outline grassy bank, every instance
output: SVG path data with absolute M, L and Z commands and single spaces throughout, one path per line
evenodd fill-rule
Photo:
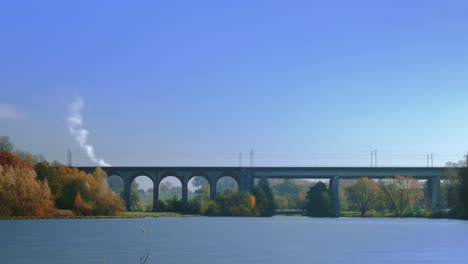
M 0 219 L 87 219 L 110 218 L 133 218 L 156 217 L 181 217 L 198 216 L 200 215 L 189 214 L 185 214 L 174 212 L 119 212 L 113 215 L 105 216 L 82 216 L 76 215 L 73 211 L 69 210 L 58 210 L 57 214 L 53 217 L 45 218 L 23 217 L 0 217 Z M 417 212 L 402 214 L 401 218 L 408 217 L 435 218 L 450 218 L 446 215 L 440 216 L 432 214 L 429 210 L 424 212 Z M 370 211 L 363 217 L 385 217 L 392 218 L 396 216 L 392 212 L 374 211 Z M 360 212 L 353 211 L 340 212 L 340 217 L 361 217 Z M 291 216 L 304 216 L 301 214 L 277 214 L 274 216 L 280 216 L 284 217 Z
M 405 213 L 398 217 L 417 217 L 430 218 L 433 212 L 429 211 L 418 211 L 416 212 L 409 212 Z M 393 212 L 385 211 L 368 211 L 364 217 L 395 217 L 395 215 Z M 340 212 L 340 217 L 361 217 L 361 216 L 360 212 L 356 211 L 347 211 L 345 212 Z
M 109 218 L 134 218 L 155 217 L 179 217 L 194 216 L 190 215 L 173 212 L 119 212 L 113 215 L 105 216 L 84 216 L 76 215 L 73 211 L 69 210 L 58 210 L 55 216 L 51 217 L 44 218 L 26 217 L 4 217 L 0 216 L 0 219 L 6 220 L 11 219 L 86 219 Z

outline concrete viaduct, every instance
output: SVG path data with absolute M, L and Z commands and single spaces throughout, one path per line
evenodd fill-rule
M 154 184 L 153 201 L 153 211 L 158 211 L 159 189 L 160 182 L 166 177 L 173 176 L 179 179 L 182 184 L 182 203 L 184 207 L 187 205 L 188 195 L 188 183 L 191 178 L 197 176 L 203 177 L 210 183 L 210 199 L 214 198 L 216 194 L 216 183 L 223 177 L 228 176 L 233 178 L 238 184 L 239 191 L 253 192 L 254 186 L 254 180 L 262 178 L 271 179 L 328 179 L 330 192 L 332 193 L 334 201 L 339 209 L 339 179 L 356 179 L 362 177 L 366 177 L 374 179 L 382 179 L 393 178 L 396 176 L 404 176 L 411 177 L 421 180 L 427 180 L 428 186 L 426 194 L 426 201 L 431 203 L 432 210 L 440 210 L 440 181 L 445 177 L 447 168 L 443 167 L 436 167 L 432 168 L 422 167 L 101 167 L 110 176 L 119 176 L 123 179 L 124 185 L 124 200 L 128 208 L 130 205 L 130 194 L 131 184 L 134 179 L 139 176 L 146 176 L 150 178 Z M 94 171 L 96 167 L 76 167 L 79 169 L 88 172 Z

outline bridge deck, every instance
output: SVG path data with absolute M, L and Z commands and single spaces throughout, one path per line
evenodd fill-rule
M 123 166 L 121 167 L 103 167 L 102 169 L 109 174 L 117 174 L 122 172 L 141 173 L 141 175 L 158 173 L 163 172 L 182 172 L 194 174 L 222 173 L 227 174 L 246 170 L 252 172 L 255 178 L 309 178 L 324 179 L 336 176 L 340 178 L 346 178 L 350 179 L 362 177 L 377 178 L 382 178 L 400 176 L 404 176 L 413 177 L 419 179 L 428 179 L 436 177 L 445 178 L 447 167 L 353 167 L 252 167 L 231 167 L 209 166 L 165 166 L 161 167 L 139 166 Z M 86 171 L 92 171 L 96 167 L 77 167 Z

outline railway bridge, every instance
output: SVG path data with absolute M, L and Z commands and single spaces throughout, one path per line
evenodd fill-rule
M 123 197 L 128 209 L 130 205 L 130 196 L 131 184 L 134 179 L 139 176 L 146 176 L 150 178 L 154 184 L 153 193 L 153 211 L 158 211 L 159 189 L 159 185 L 164 178 L 171 176 L 178 178 L 182 184 L 182 205 L 186 207 L 188 199 L 188 183 L 191 178 L 197 176 L 205 178 L 208 182 L 210 186 L 210 199 L 214 198 L 216 194 L 216 183 L 223 177 L 228 176 L 233 178 L 238 184 L 239 191 L 253 192 L 255 179 L 265 178 L 268 179 L 325 179 L 329 181 L 329 188 L 334 200 L 339 209 L 339 179 L 357 179 L 361 177 L 365 177 L 373 179 L 389 179 L 399 176 L 413 177 L 419 180 L 427 180 L 427 191 L 425 196 L 426 202 L 430 203 L 433 210 L 439 210 L 441 197 L 440 188 L 441 179 L 445 178 L 447 168 L 443 167 L 328 167 L 102 167 L 109 177 L 114 175 L 122 178 L 124 185 Z M 76 167 L 87 172 L 93 172 L 96 167 Z

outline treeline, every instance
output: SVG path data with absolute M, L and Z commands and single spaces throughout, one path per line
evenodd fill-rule
M 398 216 L 421 217 L 436 216 L 440 215 L 441 211 L 435 212 L 431 212 L 431 204 L 426 202 L 424 198 L 424 194 L 428 187 L 426 183 L 410 177 L 399 176 L 389 179 L 375 180 L 363 177 L 352 181 L 340 190 L 340 204 L 336 205 L 334 200 L 332 194 L 326 184 L 320 182 L 311 187 L 307 193 L 306 198 L 306 204 L 304 208 L 304 213 L 309 216 L 320 217 L 331 217 L 343 215 L 348 216 L 353 216 L 356 210 L 360 216 Z M 445 184 L 453 184 L 450 180 L 442 183 Z M 460 195 L 463 192 L 459 190 Z
M 189 199 L 188 204 L 186 209 L 183 209 L 180 199 L 174 196 L 171 198 L 159 201 L 159 210 L 164 211 L 181 212 L 193 214 L 198 214 L 210 216 L 270 216 L 274 215 L 276 209 L 276 205 L 273 198 L 273 194 L 267 180 L 262 179 L 258 183 L 253 193 L 235 191 L 231 188 L 227 188 L 223 193 L 218 193 L 213 201 L 209 199 L 209 187 L 206 185 L 200 185 L 194 194 L 195 197 Z
M 448 171 L 448 180 L 443 181 L 441 188 L 442 188 L 443 204 L 444 207 L 450 210 L 447 212 L 440 212 L 440 216 L 444 217 L 448 216 L 453 218 L 468 219 L 468 156 L 465 156 L 464 160 L 462 160 L 456 163 L 447 163 Z
M 309 189 L 306 195 L 306 204 L 304 208 L 305 214 L 311 216 L 330 216 L 347 215 L 352 216 L 355 211 L 359 212 L 359 216 L 401 216 L 444 217 L 468 219 L 468 156 L 465 160 L 455 163 L 448 163 L 447 178 L 441 181 L 441 207 L 444 209 L 434 212 L 431 211 L 431 206 L 430 199 L 424 199 L 425 193 L 427 194 L 429 187 L 426 182 L 407 177 L 399 176 L 392 179 L 374 180 L 366 178 L 361 178 L 345 185 L 340 183 L 341 186 L 346 185 L 340 189 L 340 203 L 338 208 L 332 199 L 332 194 L 324 183 L 318 183 Z
M 72 210 L 75 214 L 84 216 L 99 215 L 110 215 L 124 210 L 124 202 L 109 189 L 106 181 L 107 175 L 98 167 L 91 175 L 74 168 L 70 168 L 56 162 L 51 165 L 40 156 L 35 156 L 23 151 L 15 150 L 8 137 L 0 137 L 0 216 L 5 217 L 53 217 L 62 215 L 62 211 L 57 209 Z
M 72 211 L 77 215 L 85 216 L 110 215 L 126 210 L 122 198 L 115 194 L 108 186 L 106 173 L 98 167 L 93 173 L 88 174 L 75 168 L 70 168 L 57 162 L 50 164 L 41 155 L 33 155 L 27 152 L 15 149 L 8 137 L 0 137 L 0 217 L 57 217 L 64 216 L 64 210 Z M 230 183 L 226 183 L 225 193 L 217 195 L 213 201 L 209 201 L 209 190 L 205 188 L 200 188 L 195 198 L 189 200 L 187 208 L 183 208 L 180 199 L 175 196 L 159 201 L 159 207 L 161 211 L 172 211 L 184 213 L 191 213 L 215 216 L 272 216 L 276 208 L 273 199 L 273 195 L 266 180 L 258 184 L 253 194 L 242 192 L 234 192 L 230 187 Z M 141 204 L 136 184 L 132 189 L 130 210 L 140 211 L 145 209 Z
M 371 211 L 389 212 L 396 216 L 424 216 L 424 212 L 432 206 L 424 203 L 424 191 L 425 187 L 423 183 L 413 178 L 409 177 L 398 176 L 392 179 L 385 179 L 376 181 L 368 178 L 361 178 L 355 181 L 352 185 L 348 186 L 344 189 L 348 204 L 348 210 L 359 211 L 360 215 L 364 216 Z

